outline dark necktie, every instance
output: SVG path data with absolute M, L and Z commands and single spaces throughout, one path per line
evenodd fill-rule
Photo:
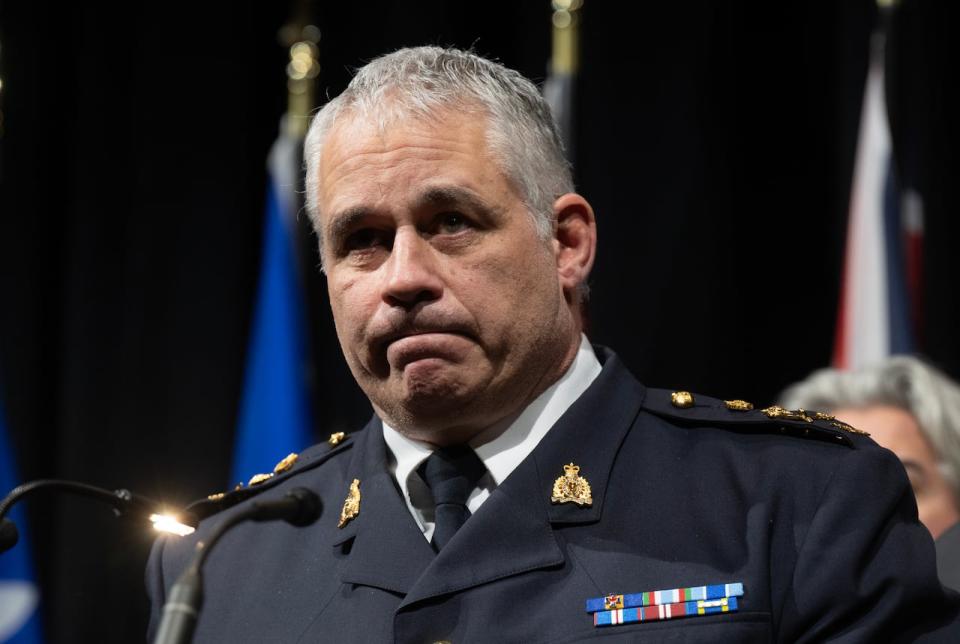
M 420 468 L 420 475 L 430 489 L 435 503 L 435 525 L 432 542 L 433 547 L 439 552 L 471 515 L 466 505 L 467 500 L 486 470 L 483 463 L 472 449 L 464 445 L 458 445 L 435 450 Z

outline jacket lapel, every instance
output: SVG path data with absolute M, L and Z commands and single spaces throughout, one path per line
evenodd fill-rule
M 563 564 L 564 558 L 549 523 L 543 496 L 529 493 L 539 486 L 535 466 L 525 460 L 526 466 L 519 467 L 500 485 L 435 558 L 408 593 L 400 608 L 431 597 L 461 590 L 526 571 Z
M 554 524 L 572 524 L 597 522 L 602 518 L 608 482 L 618 453 L 625 437 L 639 414 L 646 389 L 628 371 L 610 350 L 598 347 L 598 356 L 603 362 L 603 370 L 590 387 L 567 411 L 532 454 L 537 464 L 541 478 L 542 494 L 548 494 L 557 478 L 564 476 L 564 465 L 572 463 L 580 467 L 579 476 L 587 480 L 591 487 L 593 501 L 591 507 L 583 507 L 571 502 L 548 505 L 549 520 Z
M 374 417 L 363 432 L 363 439 L 357 446 L 348 469 L 348 479 L 344 484 L 345 495 L 353 478 L 358 478 L 361 497 L 359 514 L 339 531 L 332 545 L 336 548 L 349 548 L 349 553 L 340 572 L 341 582 L 368 585 L 403 594 L 409 590 L 436 556 L 414 520 L 387 470 L 387 459 L 380 421 Z

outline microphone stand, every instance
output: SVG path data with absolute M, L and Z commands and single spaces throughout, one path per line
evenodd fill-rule
M 316 494 L 302 487 L 292 488 L 283 498 L 270 501 L 255 501 L 247 508 L 225 519 L 215 527 L 206 542 L 198 540 L 193 559 L 172 588 L 163 608 L 162 618 L 153 644 L 190 644 L 203 601 L 202 567 L 211 549 L 225 533 L 237 525 L 249 520 L 260 522 L 282 520 L 299 527 L 310 525 L 320 517 L 321 503 Z
M 0 503 L 0 552 L 3 552 L 17 544 L 18 536 L 15 524 L 4 516 L 11 507 L 25 497 L 39 491 L 59 491 L 94 499 L 108 503 L 118 517 L 139 517 L 152 520 L 157 516 L 159 504 L 151 500 L 133 493 L 126 489 L 119 489 L 111 491 L 86 484 L 67 480 L 43 479 L 22 484 L 13 489 Z M 194 527 L 196 522 L 192 518 L 188 518 L 189 527 Z

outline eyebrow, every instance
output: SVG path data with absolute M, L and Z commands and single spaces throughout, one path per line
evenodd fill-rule
M 487 202 L 470 190 L 459 186 L 453 185 L 449 186 L 438 186 L 429 188 L 417 197 L 413 206 L 418 209 L 425 207 L 436 207 L 466 206 L 477 211 L 490 212 L 494 210 Z
M 493 207 L 471 190 L 455 185 L 430 187 L 417 196 L 413 203 L 413 208 L 417 210 L 428 208 L 441 208 L 461 206 L 476 211 L 490 213 L 498 213 L 501 209 Z M 374 215 L 374 210 L 364 206 L 357 206 L 348 208 L 332 217 L 326 228 L 327 238 L 335 244 L 346 235 L 361 221 Z
M 341 239 L 360 221 L 370 216 L 373 212 L 368 208 L 361 206 L 349 208 L 331 218 L 326 228 L 327 237 L 334 245 Z

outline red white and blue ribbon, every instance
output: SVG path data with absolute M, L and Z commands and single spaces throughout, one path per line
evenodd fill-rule
M 649 621 L 655 621 L 693 616 L 732 612 L 737 610 L 738 606 L 737 597 L 726 597 L 719 599 L 694 601 L 601 611 L 594 613 L 594 625 L 598 627 Z
M 586 600 L 586 611 L 590 613 L 605 610 L 683 603 L 692 601 L 711 600 L 743 596 L 743 584 L 739 582 L 660 590 L 629 594 L 613 594 L 598 598 L 594 598 Z
M 650 621 L 733 612 L 738 609 L 738 598 L 742 596 L 744 591 L 742 582 L 729 583 L 659 590 L 628 594 L 613 594 L 586 600 L 586 611 L 593 614 L 594 625 L 599 627 Z

